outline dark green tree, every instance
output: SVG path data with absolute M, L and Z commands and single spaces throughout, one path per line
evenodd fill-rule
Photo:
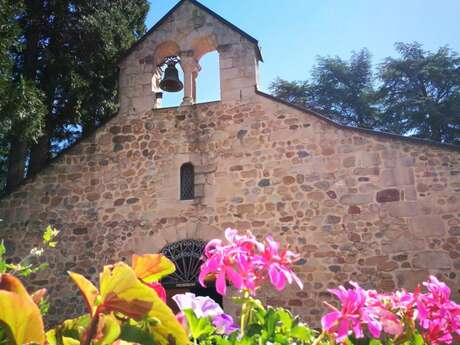
M 95 127 L 116 111 L 117 97 L 117 60 L 145 31 L 145 18 L 148 11 L 148 0 L 24 0 L 23 10 L 13 16 L 20 30 L 17 41 L 22 43 L 24 49 L 14 51 L 14 69 L 26 82 L 35 84 L 41 95 L 45 108 L 45 114 L 41 123 L 41 134 L 31 146 L 22 135 L 13 135 L 9 143 L 10 148 L 9 161 L 14 151 L 15 162 L 22 162 L 8 172 L 7 187 L 12 188 L 20 182 L 24 175 L 24 161 L 29 158 L 28 174 L 34 174 L 55 154 Z
M 315 110 L 342 124 L 367 128 L 423 138 L 447 143 L 460 144 L 460 57 L 446 46 L 433 53 L 423 50 L 420 44 L 416 43 L 409 44 L 397 43 L 396 48 L 401 57 L 396 58 L 388 58 L 379 66 L 378 73 L 373 73 L 369 53 L 365 50 L 355 53 L 348 62 L 338 58 L 319 58 L 313 70 L 310 80 L 293 82 L 277 79 L 270 85 L 271 92 L 276 96 L 291 103 Z
M 383 126 L 389 131 L 447 143 L 460 144 L 460 57 L 447 47 L 443 47 L 434 52 L 425 51 L 419 43 L 406 44 L 397 42 L 396 48 L 401 57 L 396 58 L 388 58 L 380 65 L 379 74 L 382 84 L 381 91 L 382 103 L 384 111 Z
M 304 81 L 290 82 L 278 79 L 269 87 L 274 95 L 294 104 L 301 105 L 324 114 L 337 122 L 342 124 L 367 128 L 375 128 L 378 117 L 378 113 L 370 53 L 364 49 L 359 52 L 352 54 L 350 61 L 345 61 L 338 57 L 319 57 L 316 65 L 313 69 L 311 81 Z
M 27 149 L 27 145 L 36 141 L 41 132 L 45 108 L 43 102 L 43 95 L 34 82 L 26 77 L 25 73 L 19 73 L 15 68 L 18 54 L 29 48 L 21 41 L 21 31 L 17 19 L 23 14 L 25 6 L 21 0 L 0 0 L 0 167 L 2 186 L 5 182 L 6 174 L 10 185 L 16 185 L 24 176 L 25 163 L 24 158 Z

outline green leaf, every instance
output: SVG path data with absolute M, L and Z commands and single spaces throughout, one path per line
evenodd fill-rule
M 279 320 L 279 316 L 278 315 L 275 311 L 274 309 L 269 309 L 267 312 L 266 318 L 266 322 L 265 327 L 267 331 L 269 336 L 271 336 L 274 334 L 276 325 Z
M 411 340 L 411 345 L 424 345 L 425 343 L 425 342 L 422 336 L 418 333 L 414 333 Z
M 122 324 L 121 331 L 120 339 L 126 341 L 133 343 L 136 343 L 144 345 L 155 345 L 155 342 L 148 329 L 143 329 L 140 324 L 134 321 L 129 321 L 131 322 Z
M 55 241 L 53 241 L 59 233 L 59 232 L 57 229 L 53 228 L 49 225 L 48 225 L 43 234 L 43 244 L 49 247 L 53 248 L 56 246 L 57 242 Z
M 246 330 L 246 334 L 250 337 L 253 337 L 261 333 L 263 328 L 262 325 L 253 323 L 249 325 Z
M 50 345 L 77 345 L 81 344 L 80 340 L 68 337 L 60 336 L 60 338 L 57 334 L 58 332 L 54 329 L 49 331 L 46 334 L 47 343 Z
M 298 325 L 293 327 L 290 333 L 293 338 L 307 342 L 311 340 L 313 335 L 311 329 L 305 325 Z
M 6 248 L 5 248 L 3 240 L 1 241 L 0 242 L 0 274 L 3 273 L 5 273 L 7 269 L 7 264 L 4 258 L 3 257 L 6 252 Z
M 60 345 L 67 344 L 71 345 L 75 344 L 79 344 L 82 337 L 89 325 L 91 320 L 91 316 L 89 314 L 85 314 L 81 316 L 74 319 L 70 319 L 65 321 L 53 329 L 49 330 L 46 334 L 46 339 L 50 345 Z
M 284 309 L 280 308 L 279 308 L 275 310 L 281 323 L 283 328 L 289 330 L 291 329 L 293 325 L 293 321 L 292 316 L 290 312 Z
M 378 339 L 374 339 L 374 338 L 370 340 L 369 345 L 382 345 L 382 342 Z

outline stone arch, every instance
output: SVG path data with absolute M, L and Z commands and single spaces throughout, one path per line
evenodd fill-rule
M 156 46 L 154 54 L 154 58 L 155 64 L 156 65 L 160 64 L 166 57 L 171 56 L 179 56 L 181 51 L 181 50 L 177 42 L 170 40 L 166 40 L 168 41 L 164 41 Z
M 160 107 L 163 97 L 159 97 L 160 93 L 162 94 L 162 91 L 159 86 L 161 80 L 163 76 L 163 74 L 159 66 L 165 59 L 166 57 L 173 56 L 180 56 L 180 49 L 179 44 L 171 40 L 167 40 L 162 42 L 156 46 L 153 54 L 153 58 L 155 70 L 152 76 L 152 91 L 154 94 L 154 107 Z M 179 71 L 179 75 L 181 75 L 182 71 L 179 65 L 177 67 Z
M 199 67 L 199 72 L 194 76 L 193 97 L 195 102 L 211 101 L 220 100 L 221 98 L 221 84 L 220 61 L 220 53 L 216 36 L 211 34 L 212 35 L 204 35 L 199 37 L 193 41 L 192 48 L 194 52 L 194 56 Z M 199 98 L 204 90 L 211 90 L 216 90 L 216 93 L 204 100 Z
M 218 47 L 217 39 L 215 35 L 211 34 L 207 34 L 207 35 L 200 36 L 194 39 L 191 45 L 191 49 L 194 51 L 194 55 L 195 59 L 199 62 L 202 57 L 206 54 L 212 51 L 218 51 L 217 47 Z

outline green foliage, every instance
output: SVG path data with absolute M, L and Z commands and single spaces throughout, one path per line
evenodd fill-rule
M 319 57 L 316 65 L 313 69 L 311 82 L 305 81 L 290 82 L 279 79 L 272 83 L 270 89 L 274 95 L 294 104 L 306 107 L 325 114 L 337 122 L 342 124 L 367 128 L 373 128 L 377 124 L 376 93 L 370 53 L 364 49 L 352 55 L 350 61 L 345 61 L 338 57 Z
M 242 320 L 241 329 L 234 332 L 229 335 L 221 335 L 216 333 L 216 330 L 208 317 L 197 318 L 192 310 L 185 310 L 184 313 L 186 317 L 190 335 L 195 343 L 207 345 L 238 345 L 267 344 L 286 345 L 295 344 L 299 345 L 312 343 L 317 332 L 311 329 L 297 316 L 293 316 L 291 312 L 283 308 L 264 307 L 260 300 L 254 299 L 250 297 L 236 298 L 235 302 L 243 305 L 241 319 Z
M 84 277 L 75 273 L 69 273 L 86 300 L 88 313 L 74 319 L 65 321 L 45 334 L 42 317 L 39 313 L 47 310 L 47 303 L 43 301 L 44 289 L 29 295 L 18 278 L 8 273 L 0 273 L 0 335 L 0 344 L 45 344 L 56 345 L 71 345 L 75 344 L 92 345 L 126 344 L 159 345 L 188 345 L 189 341 L 184 330 L 171 311 L 152 288 L 144 283 L 132 268 L 122 262 L 113 265 L 105 266 L 100 276 L 100 291 Z M 170 262 L 163 260 L 157 255 L 144 255 L 135 260 L 139 274 L 149 276 L 170 270 Z M 48 226 L 43 235 L 43 244 L 52 247 L 56 245 L 55 238 L 59 232 Z M 3 244 L 0 248 L 0 253 L 5 254 L 5 249 Z
M 385 125 L 388 130 L 400 133 L 408 133 L 417 137 L 456 144 L 460 144 L 460 56 L 445 46 L 434 52 L 430 52 L 423 50 L 421 45 L 417 43 L 406 44 L 397 42 L 396 48 L 400 55 L 400 58 L 387 58 L 380 67 L 380 79 L 383 84 L 380 90 L 384 109 Z
M 73 320 L 67 320 L 61 325 L 47 333 L 47 337 L 50 344 L 60 344 L 74 341 L 83 344 L 111 344 L 118 340 L 142 344 L 154 344 L 167 345 L 172 341 L 178 345 L 187 345 L 189 341 L 184 330 L 178 322 L 172 312 L 159 297 L 155 290 L 143 283 L 134 269 L 122 262 L 109 266 L 105 266 L 100 276 L 100 289 L 96 288 L 89 280 L 76 273 L 69 272 L 69 274 L 80 290 L 85 300 L 88 311 L 88 314 Z M 153 254 L 149 256 L 141 257 L 144 267 L 149 267 L 151 272 L 160 271 L 164 268 Z
M 117 60 L 145 31 L 145 19 L 148 9 L 148 0 L 87 0 L 75 2 L 71 0 L 49 1 L 0 0 L 0 173 L 6 173 L 8 159 L 15 164 L 9 167 L 8 182 L 11 188 L 18 184 L 23 177 L 28 148 L 30 148 L 29 173 L 35 172 L 46 163 L 47 159 L 69 145 L 84 133 L 92 130 L 117 110 Z
M 33 273 L 41 271 L 48 267 L 48 263 L 38 263 L 37 259 L 41 257 L 47 248 L 55 248 L 57 244 L 56 238 L 59 233 L 59 231 L 48 225 L 43 234 L 43 247 L 36 247 L 32 248 L 27 256 L 17 263 L 8 263 L 5 257 L 6 251 L 3 240 L 0 243 L 0 273 L 10 273 L 19 276 L 26 277 Z
M 59 232 L 57 229 L 53 228 L 49 225 L 48 225 L 44 232 L 43 237 L 43 242 L 44 246 L 46 246 L 50 248 L 55 248 L 57 244 L 56 238 L 59 233 Z
M 414 136 L 447 143 L 460 144 L 460 60 L 458 54 L 444 46 L 435 52 L 424 51 L 419 43 L 406 44 L 397 42 L 396 49 L 400 56 L 396 58 L 388 58 L 378 67 L 378 73 L 373 72 L 370 54 L 366 49 L 352 55 L 349 61 L 345 61 L 338 57 L 320 57 L 312 72 L 310 80 L 293 82 L 277 79 L 271 84 L 270 89 L 275 96 L 287 101 L 319 112 L 342 124 L 390 132 L 402 135 Z

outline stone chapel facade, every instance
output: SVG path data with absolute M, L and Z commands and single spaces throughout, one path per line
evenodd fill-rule
M 50 287 L 52 314 L 64 317 L 83 312 L 84 307 L 66 272 L 71 269 L 96 281 L 101 266 L 120 260 L 130 260 L 131 254 L 164 251 L 184 255 L 189 253 L 181 245 L 198 246 L 210 239 L 223 236 L 224 228 L 250 229 L 259 237 L 270 233 L 304 257 L 295 267 L 305 286 L 303 292 L 292 286 L 281 294 L 268 288 L 260 297 L 268 303 L 289 307 L 308 321 L 317 322 L 323 310 L 322 300 L 329 299 L 327 288 L 353 280 L 367 287 L 387 290 L 396 287 L 411 287 L 435 273 L 453 288 L 455 297 L 459 297 L 460 273 L 460 149 L 455 147 L 338 125 L 319 114 L 290 105 L 258 91 L 258 63 L 262 60 L 257 41 L 194 0 L 182 0 L 120 60 L 120 109 L 118 114 L 94 132 L 51 161 L 46 168 L 0 200 L 0 238 L 5 238 L 11 258 L 23 255 L 40 239 L 40 231 L 49 223 L 61 230 L 58 248 L 46 255 L 51 269 L 31 277 L 31 288 Z M 157 67 L 167 56 L 178 56 L 184 73 L 184 101 L 180 107 L 161 108 L 158 87 L 161 76 Z M 200 69 L 199 62 L 202 55 L 215 50 L 219 52 L 221 101 L 195 105 L 195 81 Z M 192 197 L 181 200 L 181 183 L 192 183 Z M 224 298 L 224 309 L 229 307 Z

